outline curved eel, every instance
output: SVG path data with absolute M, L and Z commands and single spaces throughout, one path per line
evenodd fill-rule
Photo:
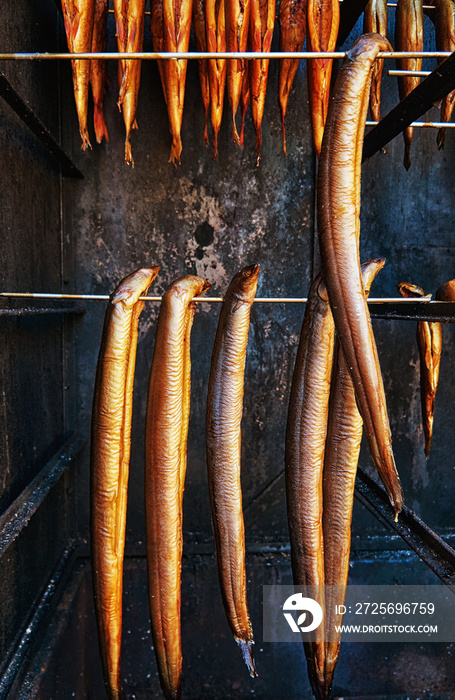
M 335 613 L 336 607 L 345 603 L 345 588 L 348 579 L 352 513 L 356 472 L 359 456 L 362 433 L 362 420 L 357 407 L 354 388 L 338 339 L 335 347 L 334 366 L 329 406 L 329 416 L 324 460 L 323 483 L 323 519 L 324 565 L 326 592 L 326 629 L 330 631 L 330 639 L 327 643 L 325 665 L 325 686 L 328 698 L 339 653 L 341 633 L 335 638 L 335 625 L 341 625 L 343 616 Z M 378 259 L 362 264 L 362 275 L 365 296 L 368 296 L 370 288 L 375 276 L 385 264 L 385 259 Z
M 363 33 L 376 33 L 381 35 L 386 38 L 388 27 L 388 13 L 387 0 L 370 0 L 364 9 L 363 29 Z M 372 117 L 375 121 L 380 121 L 380 110 L 381 86 L 384 63 L 384 59 L 379 59 L 374 63 L 370 93 L 370 109 Z
M 169 700 L 180 699 L 182 658 L 180 621 L 181 607 L 182 506 L 186 458 L 186 439 L 188 427 L 190 379 L 190 359 L 189 350 L 190 334 L 195 305 L 193 299 L 208 289 L 211 285 L 200 277 L 186 275 L 173 282 L 163 296 L 160 308 L 149 385 L 145 437 L 145 497 L 149 599 L 153 640 L 161 684 L 165 697 Z
M 232 280 L 225 295 L 220 315 L 212 358 L 207 401 L 206 435 L 208 480 L 220 586 L 224 606 L 231 631 L 242 652 L 244 660 L 252 677 L 256 676 L 253 657 L 253 633 L 248 611 L 246 588 L 245 553 L 245 542 L 240 475 L 241 467 L 241 422 L 243 409 L 244 373 L 251 307 L 257 290 L 259 265 L 252 265 L 242 269 Z
M 298 52 L 302 51 L 305 39 L 306 27 L 306 12 L 307 0 L 282 0 L 279 13 L 280 35 L 280 51 L 293 51 Z M 285 119 L 288 101 L 293 82 L 301 59 L 280 59 L 279 72 L 279 100 L 281 113 L 283 141 L 283 150 L 287 155 L 285 128 Z
M 310 597 L 315 598 L 324 610 L 324 557 L 322 519 L 322 481 L 335 330 L 322 272 L 313 281 L 308 296 L 292 382 L 286 434 L 285 467 L 286 498 L 294 585 L 316 587 L 309 592 Z M 313 641 L 303 642 L 310 680 L 315 697 L 326 698 L 325 677 L 325 630 L 321 625 L 314 633 Z
M 360 175 L 364 129 L 368 104 L 372 67 L 379 51 L 390 50 L 390 43 L 377 33 L 361 36 L 354 44 L 340 68 L 331 101 L 323 140 L 318 173 L 318 225 L 321 254 L 329 298 L 338 334 L 353 379 L 358 404 L 371 454 L 396 513 L 400 511 L 403 503 L 401 487 L 392 451 L 390 428 L 387 413 L 385 395 L 374 336 L 360 272 L 359 248 L 360 226 Z
M 106 691 L 111 700 L 118 700 L 121 696 L 120 659 L 122 616 L 122 587 L 130 445 L 132 405 L 138 321 L 145 302 L 139 300 L 157 276 L 159 267 L 140 269 L 123 279 L 111 296 L 106 313 L 96 373 L 92 415 L 91 440 L 91 551 L 93 584 L 100 650 Z
M 420 364 L 420 384 L 422 419 L 425 441 L 425 455 L 428 456 L 431 445 L 433 426 L 435 397 L 438 385 L 442 343 L 442 332 L 441 323 L 437 322 L 419 321 L 417 325 L 417 342 L 419 350 Z M 402 282 L 398 284 L 398 289 L 401 295 L 407 298 L 424 297 L 425 293 L 422 288 L 414 284 Z

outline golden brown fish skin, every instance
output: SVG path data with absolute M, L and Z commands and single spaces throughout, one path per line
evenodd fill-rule
M 250 0 L 225 0 L 225 20 L 226 46 L 228 52 L 245 52 L 247 49 L 249 30 L 250 14 Z M 239 145 L 242 145 L 240 138 L 237 131 L 236 120 L 237 109 L 241 98 L 244 77 L 247 65 L 247 61 L 242 59 L 237 60 L 233 59 L 229 59 L 227 65 L 227 78 L 228 96 L 233 124 L 233 141 Z
M 357 399 L 372 457 L 397 514 L 402 505 L 402 492 L 393 456 L 384 390 L 375 341 L 360 272 L 359 248 L 360 226 L 360 173 L 364 128 L 368 103 L 372 65 L 379 51 L 390 50 L 390 43 L 378 34 L 368 34 L 358 39 L 348 53 L 340 69 L 330 103 L 318 169 L 318 225 L 321 254 L 329 296 L 337 330 L 355 387 Z
M 105 93 L 106 79 L 106 73 L 105 60 L 93 59 L 90 63 L 90 78 L 94 107 L 94 126 L 97 143 L 101 143 L 104 137 L 108 143 L 109 139 L 107 128 L 104 117 L 103 106 Z M 108 11 L 108 0 L 95 0 L 95 8 L 92 41 L 92 52 L 102 52 L 106 50 L 107 19 Z
M 144 25 L 145 15 L 145 0 L 114 0 L 114 10 L 118 51 L 124 53 L 141 52 L 143 48 Z M 134 161 L 132 155 L 130 137 L 132 129 L 137 128 L 136 115 L 141 72 L 141 60 L 132 60 L 122 59 L 119 63 L 119 74 L 121 78 L 118 105 L 122 112 L 126 130 L 125 149 L 125 162 L 134 168 Z
M 455 3 L 451 0 L 434 0 L 432 3 L 435 9 L 428 13 L 435 25 L 436 39 L 436 47 L 437 51 L 448 51 L 453 52 L 455 49 Z M 455 89 L 442 100 L 441 109 L 441 121 L 450 122 L 455 104 Z M 442 128 L 438 130 L 437 139 L 437 144 L 439 149 L 444 148 L 446 129 Z M 444 59 L 439 59 L 439 64 Z
M 329 697 L 340 646 L 340 635 L 334 640 L 335 625 L 342 625 L 342 616 L 335 613 L 337 605 L 343 605 L 345 601 L 344 589 L 348 579 L 352 513 L 355 481 L 362 434 L 362 420 L 357 407 L 354 388 L 340 345 L 337 339 L 333 364 L 334 368 L 329 403 L 329 414 L 324 462 L 323 481 L 323 529 L 325 585 L 338 588 L 326 588 L 326 629 L 331 630 L 331 640 L 327 642 L 325 665 L 325 685 L 327 698 Z M 368 296 L 370 288 L 375 276 L 385 264 L 385 259 L 381 258 L 362 264 L 362 277 L 365 295 Z
M 436 300 L 441 301 L 455 301 L 455 278 L 445 283 L 438 288 L 435 295 Z
M 128 475 L 129 465 L 132 403 L 138 322 L 144 303 L 138 299 L 150 286 L 158 273 L 159 267 L 140 269 L 123 280 L 112 295 L 107 308 L 97 366 L 92 416 L 91 461 L 91 547 L 93 584 L 102 667 L 107 694 L 112 700 L 121 698 L 120 659 L 122 616 L 122 588 Z
M 95 0 L 62 0 L 62 9 L 69 53 L 90 53 L 92 49 L 92 39 L 95 8 Z M 91 147 L 87 125 L 87 111 L 90 74 L 90 61 L 86 60 L 71 60 L 72 70 L 73 86 L 82 144 L 81 148 L 85 151 L 87 147 Z
M 207 52 L 206 20 L 205 7 L 205 0 L 193 0 L 193 17 L 192 17 L 195 40 L 196 52 Z M 204 59 L 198 59 L 198 68 L 201 91 L 204 114 L 204 143 L 209 144 L 208 131 L 208 112 L 210 104 L 209 70 L 208 65 L 208 60 Z
M 270 52 L 272 42 L 275 18 L 275 0 L 250 0 L 251 9 L 250 14 L 249 39 L 249 51 L 258 52 Z M 269 59 L 253 59 L 249 68 L 251 111 L 256 139 L 256 146 L 257 166 L 259 164 L 262 141 L 262 124 L 269 66 Z
M 370 0 L 364 9 L 363 29 L 363 33 L 377 33 L 387 38 L 388 22 L 388 13 L 387 0 Z M 370 94 L 370 109 L 373 120 L 380 121 L 380 104 L 381 86 L 384 63 L 384 59 L 378 59 L 374 64 Z
M 423 0 L 398 0 L 396 9 L 395 28 L 395 51 L 423 51 Z M 398 83 L 400 100 L 404 99 L 420 82 L 420 76 L 398 76 Z M 397 60 L 397 68 L 401 70 L 414 71 L 420 71 L 422 66 L 422 59 L 414 58 L 402 58 Z M 411 163 L 410 153 L 413 137 L 413 127 L 408 127 L 403 131 L 405 144 L 404 165 L 407 171 L 410 167 Z
M 311 121 L 315 148 L 317 156 L 319 157 L 327 114 L 329 99 L 333 59 L 308 59 L 307 64 L 307 74 Z M 326 51 L 330 52 L 335 50 L 339 26 L 339 0 L 308 0 L 307 9 L 307 50 L 317 52 Z
M 181 598 L 182 516 L 183 483 L 186 458 L 186 439 L 189 408 L 189 333 L 191 328 L 194 299 L 208 289 L 210 285 L 200 277 L 185 275 L 172 283 L 163 296 L 160 308 L 149 386 L 146 420 L 145 445 L 145 495 L 148 580 L 152 633 L 161 686 L 167 700 L 177 700 L 180 696 L 180 681 L 182 660 L 180 618 Z
M 420 383 L 422 418 L 425 441 L 425 454 L 428 458 L 432 438 L 434 414 L 434 406 L 439 377 L 439 370 L 442 346 L 442 332 L 441 323 L 437 322 L 419 321 L 417 325 L 417 342 L 419 350 L 420 364 Z M 417 285 L 404 282 L 398 285 L 398 290 L 403 297 L 419 298 L 425 296 L 424 290 Z
M 307 0 L 282 0 L 279 13 L 280 35 L 280 51 L 287 52 L 293 51 L 298 52 L 302 51 L 305 39 L 306 27 L 306 14 Z M 300 59 L 280 59 L 279 74 L 279 100 L 281 112 L 283 140 L 283 150 L 287 155 L 285 128 L 285 118 L 289 96 L 295 76 L 297 72 L 300 61 Z
M 259 265 L 252 265 L 245 268 L 233 278 L 224 297 L 212 357 L 207 403 L 206 437 L 208 477 L 214 535 L 215 539 L 219 579 L 223 602 L 231 631 L 242 652 L 244 660 L 252 677 L 256 676 L 253 655 L 254 638 L 247 605 L 245 558 L 245 541 L 240 474 L 241 468 L 241 422 L 243 409 L 244 373 L 251 307 L 256 293 L 259 270 Z
M 217 145 L 219 129 L 221 125 L 224 101 L 224 96 L 226 81 L 226 59 L 210 59 L 208 68 L 209 72 L 209 79 L 211 106 L 211 118 L 214 140 L 214 144 L 213 159 L 215 160 L 217 155 Z M 206 4 L 207 36 L 207 50 L 210 52 L 226 52 L 225 11 L 225 0 L 205 0 Z
M 322 273 L 313 280 L 308 297 L 292 382 L 286 434 L 285 467 L 286 497 L 294 585 L 317 587 L 310 597 L 316 597 L 324 610 L 324 555 L 322 521 L 323 506 L 322 495 L 322 483 L 335 329 Z M 325 633 L 322 625 L 314 633 L 314 641 L 304 643 L 310 681 L 316 698 L 325 698 Z
M 241 125 L 240 138 L 239 136 L 241 146 L 244 146 L 244 134 L 245 120 L 246 114 L 250 100 L 250 92 L 249 69 L 249 64 L 250 63 L 246 62 L 244 76 L 242 84 L 241 103 Z

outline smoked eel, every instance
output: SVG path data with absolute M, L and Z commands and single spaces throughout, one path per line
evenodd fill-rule
M 441 301 L 455 301 L 455 279 L 447 282 L 440 286 L 436 292 L 435 296 L 436 300 Z
M 437 322 L 419 321 L 417 325 L 417 342 L 419 350 L 420 364 L 420 384 L 422 419 L 425 441 L 425 454 L 428 458 L 432 438 L 435 396 L 437 391 L 442 345 L 442 334 L 441 323 Z M 422 288 L 414 284 L 402 282 L 398 284 L 398 290 L 403 297 L 426 297 L 425 292 Z
M 207 52 L 206 20 L 205 5 L 205 0 L 193 0 L 193 5 L 192 18 L 195 42 L 195 47 L 197 52 Z M 205 144 L 209 144 L 208 131 L 208 112 L 210 104 L 209 72 L 207 59 L 198 59 L 198 69 L 201 92 L 204 115 L 204 128 L 203 139 Z
M 108 143 L 109 138 L 104 116 L 103 106 L 105 93 L 106 79 L 106 73 L 105 60 L 93 59 L 90 63 L 90 78 L 94 107 L 94 126 L 97 143 L 101 143 L 104 137 Z M 108 0 L 95 0 L 95 8 L 92 41 L 92 52 L 102 52 L 106 50 L 107 19 L 108 11 Z
M 307 0 L 282 0 L 279 13 L 280 35 L 280 51 L 290 52 L 291 51 L 298 52 L 302 51 L 305 39 L 306 27 L 306 12 Z M 285 124 L 285 118 L 289 96 L 296 73 L 299 65 L 300 59 L 280 59 L 279 74 L 279 100 L 281 112 L 283 140 L 283 151 L 287 153 L 286 145 Z
M 436 47 L 437 51 L 455 51 L 455 2 L 452 0 L 433 0 L 434 11 L 429 14 L 435 24 L 436 40 Z M 455 90 L 453 90 L 442 100 L 441 107 L 441 121 L 446 122 L 450 122 L 455 104 Z M 442 128 L 438 130 L 437 139 L 437 144 L 439 149 L 443 149 L 445 141 L 446 128 Z M 445 59 L 439 59 L 439 63 Z
M 325 685 L 327 697 L 329 696 L 339 652 L 341 633 L 334 639 L 335 625 L 342 625 L 342 614 L 336 614 L 336 607 L 345 603 L 345 588 L 348 578 L 352 512 L 353 505 L 355 481 L 362 434 L 362 420 L 357 407 L 354 388 L 338 339 L 335 346 L 332 381 L 329 405 L 329 414 L 324 462 L 323 481 L 323 532 L 325 581 L 326 589 L 326 629 L 330 631 L 331 638 L 326 647 L 325 672 Z M 368 296 L 370 288 L 375 276 L 385 264 L 385 259 L 378 259 L 362 264 L 362 276 L 365 295 Z
M 322 523 L 323 505 L 323 471 L 335 329 L 322 272 L 313 281 L 308 296 L 292 382 L 286 434 L 285 467 L 286 498 L 294 585 L 317 587 L 308 594 L 324 609 L 324 556 Z M 325 633 L 322 625 L 314 631 L 314 639 L 304 643 L 309 677 L 316 698 L 325 698 Z
M 228 52 L 245 52 L 247 48 L 249 30 L 250 14 L 250 0 L 225 0 L 225 18 L 226 48 Z M 242 92 L 242 86 L 247 65 L 247 61 L 243 59 L 228 59 L 227 68 L 227 77 L 228 97 L 233 123 L 233 139 L 238 145 L 242 145 L 237 131 L 236 120 L 236 116 Z
M 95 8 L 95 0 L 62 0 L 62 9 L 69 53 L 90 53 L 92 49 L 92 39 Z M 79 130 L 82 141 L 81 149 L 85 151 L 87 147 L 91 147 L 87 125 L 87 111 L 91 60 L 71 60 L 72 74 L 75 101 L 79 124 Z
M 307 74 L 311 121 L 315 148 L 317 155 L 319 158 L 326 119 L 330 94 L 330 88 L 332 69 L 332 59 L 307 59 Z M 338 0 L 308 0 L 307 9 L 307 50 L 317 52 L 334 52 L 338 34 L 340 13 Z
M 401 51 L 418 52 L 423 51 L 423 0 L 398 0 L 396 9 L 395 28 L 395 51 Z M 420 82 L 420 76 L 399 75 L 398 84 L 400 100 L 404 99 Z M 413 127 L 407 126 L 403 132 L 405 144 L 404 165 L 407 171 L 412 163 L 410 154 L 413 137 Z M 397 68 L 401 70 L 414 71 L 420 71 L 422 66 L 422 58 L 402 58 L 397 60 Z
M 370 0 L 364 9 L 363 29 L 363 33 L 377 33 L 387 38 L 388 20 L 388 13 L 387 0 Z M 370 93 L 370 109 L 373 120 L 380 121 L 380 108 L 381 86 L 384 63 L 384 59 L 377 59 L 374 64 Z
M 122 616 L 122 588 L 129 463 L 133 389 L 137 341 L 138 319 L 145 303 L 138 298 L 144 294 L 157 276 L 159 267 L 140 269 L 123 279 L 111 296 L 106 313 L 96 373 L 92 415 L 91 440 L 91 551 L 93 584 L 100 650 L 106 691 L 110 699 L 116 700 L 121 697 L 120 660 Z
M 270 52 L 271 48 L 275 18 L 275 0 L 250 0 L 251 9 L 250 14 L 249 41 L 249 50 L 255 52 Z M 253 59 L 249 67 L 251 110 L 256 139 L 256 146 L 257 166 L 259 164 L 262 141 L 262 123 L 268 75 L 269 59 Z
M 180 620 L 181 608 L 182 506 L 186 460 L 186 439 L 188 427 L 190 379 L 190 334 L 195 305 L 193 299 L 208 289 L 211 285 L 200 277 L 186 275 L 173 282 L 163 296 L 160 307 L 149 386 L 145 434 L 145 495 L 148 583 L 152 633 L 161 686 L 167 700 L 180 699 L 182 657 Z
M 376 346 L 361 277 L 359 253 L 360 223 L 360 180 L 363 139 L 373 63 L 379 51 L 390 51 L 390 43 L 378 34 L 368 34 L 359 38 L 347 54 L 338 74 L 329 108 L 318 169 L 318 225 L 321 254 L 330 303 L 343 351 L 353 379 L 358 404 L 371 454 L 396 513 L 402 508 L 402 491 L 392 451 L 391 436 L 384 390 Z
M 190 36 L 193 0 L 151 0 L 151 26 L 153 45 L 155 52 L 188 52 Z M 181 131 L 184 104 L 187 63 L 187 59 L 178 59 L 176 60 L 165 60 L 159 63 L 159 68 L 168 114 L 170 131 L 172 138 L 172 143 L 169 161 L 176 165 L 180 163 L 180 158 L 182 150 Z
M 225 295 L 220 315 L 212 358 L 208 392 L 206 430 L 208 480 L 220 586 L 224 606 L 231 631 L 242 652 L 244 660 L 252 677 L 256 676 L 253 655 L 253 633 L 247 606 L 245 561 L 245 541 L 240 474 L 241 468 L 241 422 L 243 409 L 244 373 L 251 307 L 256 293 L 260 265 L 252 265 L 242 269 L 232 280 Z
M 145 15 L 145 0 L 114 0 L 114 10 L 118 51 L 124 53 L 141 52 L 143 48 L 144 25 Z M 141 60 L 132 60 L 122 59 L 119 63 L 120 88 L 118 101 L 118 105 L 122 112 L 126 131 L 125 148 L 125 162 L 134 168 L 134 162 L 131 149 L 130 137 L 132 129 L 137 129 L 136 114 L 141 72 Z
M 244 146 L 244 133 L 245 119 L 247 110 L 250 100 L 250 92 L 249 69 L 249 65 L 246 61 L 244 76 L 242 84 L 241 101 L 241 124 L 240 141 L 240 145 Z

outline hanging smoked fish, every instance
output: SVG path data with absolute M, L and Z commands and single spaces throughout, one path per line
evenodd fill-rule
M 211 108 L 211 119 L 214 141 L 213 160 L 217 155 L 218 134 L 221 125 L 224 101 L 224 96 L 226 80 L 226 59 L 209 59 L 209 77 Z M 210 52 L 226 52 L 225 11 L 225 0 L 205 0 L 206 4 L 207 36 L 207 50 Z
M 148 583 L 152 633 L 161 686 L 167 700 L 176 700 L 180 698 L 182 656 L 180 616 L 181 612 L 181 564 L 183 540 L 182 527 L 182 503 L 186 465 L 186 440 L 188 428 L 190 377 L 190 335 L 196 303 L 192 299 L 210 288 L 210 284 L 200 277 L 186 275 L 173 282 L 163 296 L 160 307 L 149 385 L 146 420 L 145 441 L 145 495 Z
M 360 195 L 362 147 L 373 63 L 379 52 L 391 50 L 389 42 L 378 34 L 367 34 L 359 38 L 347 54 L 338 74 L 329 108 L 318 169 L 318 226 L 320 249 L 329 297 L 338 334 L 354 383 L 359 410 L 362 416 L 366 435 L 373 460 L 397 515 L 402 506 L 402 491 L 394 460 L 385 396 L 378 356 L 368 308 L 364 293 L 360 269 L 359 249 L 360 229 Z
M 396 9 L 395 30 L 395 51 L 419 52 L 423 51 L 423 0 L 398 0 Z M 420 76 L 400 75 L 398 79 L 399 95 L 402 101 L 420 82 Z M 413 127 L 407 126 L 403 132 L 405 144 L 404 165 L 407 171 L 412 163 L 410 154 L 413 137 Z M 422 66 L 422 58 L 402 58 L 397 60 L 397 69 L 409 71 L 420 71 Z
M 245 268 L 233 278 L 225 295 L 220 315 L 212 358 L 207 403 L 206 435 L 208 479 L 219 579 L 223 602 L 230 627 L 252 677 L 256 676 L 253 657 L 253 633 L 248 611 L 246 588 L 245 553 L 245 540 L 240 476 L 241 464 L 241 422 L 243 409 L 244 373 L 251 307 L 256 293 L 259 270 L 259 265 L 252 265 Z
M 144 305 L 139 299 L 147 290 L 157 276 L 159 267 L 140 269 L 122 280 L 110 298 L 106 313 L 97 366 L 93 403 L 91 437 L 91 491 L 90 495 L 92 575 L 101 659 L 106 690 L 111 700 L 119 700 L 121 695 L 120 660 L 122 621 L 122 589 L 131 427 L 134 377 L 139 317 Z
M 247 61 L 245 64 L 245 70 L 242 84 L 241 101 L 241 124 L 240 141 L 240 145 L 244 146 L 244 135 L 245 119 L 247 110 L 250 100 L 250 95 L 249 64 Z
M 308 296 L 292 381 L 286 435 L 285 466 L 286 499 L 294 585 L 309 587 L 308 596 L 315 599 L 324 611 L 324 556 L 322 523 L 323 509 L 323 472 L 335 330 L 323 276 L 321 272 L 312 283 Z M 325 698 L 325 632 L 323 624 L 313 632 L 314 639 L 304 643 L 309 677 L 316 698 Z
M 420 359 L 420 384 L 422 419 L 425 441 L 425 454 L 427 458 L 431 444 L 433 428 L 435 395 L 437 390 L 442 346 L 442 334 L 441 323 L 437 322 L 419 321 L 417 325 L 417 341 Z M 402 296 L 408 298 L 417 298 L 425 296 L 424 290 L 419 286 L 409 283 L 400 283 L 397 288 Z
M 94 107 L 94 126 L 97 143 L 101 143 L 104 137 L 109 143 L 109 137 L 104 117 L 103 106 L 105 93 L 106 79 L 106 60 L 94 59 L 90 61 L 90 78 Z M 108 10 L 108 0 L 95 0 L 95 6 L 94 21 L 92 41 L 92 52 L 104 52 L 106 48 L 107 20 Z
M 434 0 L 432 4 L 436 7 L 429 16 L 432 18 L 435 25 L 436 35 L 436 47 L 437 51 L 455 51 L 455 2 L 452 0 Z M 441 121 L 446 122 L 450 122 L 455 104 L 455 90 L 453 90 L 442 100 L 441 109 Z M 437 139 L 437 143 L 439 150 L 444 147 L 446 131 L 445 127 L 438 130 Z M 439 59 L 440 62 L 445 59 Z
M 118 51 L 124 53 L 141 52 L 143 47 L 144 24 L 145 14 L 145 0 L 114 0 L 114 12 L 115 16 Z M 121 78 L 118 105 L 122 112 L 126 130 L 125 149 L 125 162 L 134 167 L 134 161 L 132 157 L 130 138 L 131 130 L 137 127 L 136 114 L 141 72 L 141 60 L 132 60 L 122 59 L 119 63 L 119 74 Z
M 151 0 L 151 26 L 154 51 L 159 52 L 188 52 L 190 36 L 193 0 Z M 174 60 L 164 60 L 159 67 L 168 114 L 172 143 L 169 161 L 175 164 L 180 164 L 180 158 L 182 150 L 181 131 L 184 103 L 187 63 L 187 59 L 178 59 Z
M 279 13 L 280 35 L 280 51 L 289 52 L 298 52 L 302 51 L 305 39 L 306 27 L 306 14 L 307 0 L 282 0 Z M 295 76 L 297 72 L 300 61 L 300 59 L 280 59 L 279 74 L 279 100 L 281 112 L 283 141 L 283 151 L 287 153 L 286 145 L 285 124 L 285 118 L 289 96 Z
M 338 339 L 336 340 L 332 381 L 330 393 L 329 412 L 323 474 L 323 526 L 326 620 L 326 629 L 330 631 L 330 641 L 327 641 L 325 664 L 325 687 L 328 698 L 339 653 L 341 633 L 335 631 L 342 623 L 343 614 L 337 613 L 345 603 L 345 589 L 348 579 L 352 513 L 355 483 L 362 433 L 362 420 L 358 410 L 353 383 Z M 385 259 L 378 259 L 362 264 L 362 277 L 365 295 L 368 296 L 370 288 L 375 276 L 384 267 Z
M 95 0 L 62 0 L 62 9 L 69 53 L 90 53 L 92 49 L 92 40 L 95 9 Z M 86 150 L 87 146 L 91 148 L 90 140 L 87 125 L 87 111 L 91 61 L 87 60 L 71 60 L 74 95 L 79 124 L 79 129 L 82 142 L 81 150 Z
M 225 17 L 226 47 L 228 52 L 245 52 L 247 48 L 249 31 L 250 11 L 250 0 L 225 0 Z M 236 115 L 242 92 L 242 86 L 247 65 L 247 61 L 243 59 L 229 59 L 227 66 L 227 83 L 229 104 L 232 116 L 233 124 L 233 139 L 238 145 L 242 145 L 237 131 L 236 120 Z
M 319 157 L 327 114 L 329 100 L 332 69 L 332 59 L 326 59 L 317 58 L 307 60 L 307 73 L 311 123 L 312 123 L 313 137 L 317 156 Z M 307 9 L 307 45 L 308 51 L 321 52 L 331 52 L 335 50 L 339 26 L 339 0 L 308 0 Z
M 199 52 L 207 52 L 206 18 L 205 11 L 205 0 L 193 0 L 193 17 L 192 17 L 196 51 Z M 210 102 L 209 71 L 207 59 L 198 59 L 198 68 L 203 107 L 204 115 L 204 133 L 203 135 L 204 143 L 209 144 L 208 131 L 208 113 Z M 159 64 L 163 63 L 160 60 Z
M 275 0 L 250 0 L 251 7 L 250 16 L 249 41 L 249 50 L 256 52 L 270 52 L 273 34 L 275 18 Z M 269 59 L 253 59 L 249 67 L 251 110 L 256 139 L 256 146 L 257 166 L 259 164 L 262 141 L 262 122 L 268 75 Z
M 388 13 L 387 0 L 370 0 L 364 9 L 363 29 L 363 33 L 377 33 L 387 38 L 388 20 Z M 370 92 L 370 109 L 373 120 L 380 121 L 380 108 L 381 86 L 384 63 L 384 59 L 377 59 L 374 64 L 372 80 Z

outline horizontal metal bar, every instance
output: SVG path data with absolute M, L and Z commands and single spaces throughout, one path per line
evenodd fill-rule
M 41 308 L 1 309 L 0 307 L 0 317 L 19 317 L 39 315 L 58 314 L 85 314 L 85 308 L 80 305 L 72 307 L 50 308 L 45 307 Z
M 75 458 L 85 443 L 85 439 L 76 432 L 69 439 L 50 461 L 43 467 L 39 473 L 6 510 L 0 518 L 0 558 L 28 524 L 34 514 L 43 502 L 48 494 Z
M 152 60 L 202 59 L 206 58 L 219 59 L 271 59 L 295 58 L 314 59 L 341 59 L 346 56 L 346 52 L 218 52 L 136 52 L 132 53 L 120 52 L 68 53 L 22 53 L 0 53 L 0 60 L 89 60 L 93 59 Z M 378 58 L 446 58 L 450 56 L 450 52 L 433 51 L 427 52 L 403 52 L 391 51 L 391 52 L 378 52 Z
M 455 128 L 455 122 L 420 122 L 411 122 L 410 126 L 420 128 L 428 127 L 435 128 Z M 375 126 L 380 122 L 372 121 L 367 121 L 365 126 Z
M 439 578 L 455 592 L 455 550 L 446 543 L 433 531 L 411 510 L 404 506 L 395 522 L 395 512 L 389 502 L 386 492 L 373 481 L 360 467 L 357 471 L 356 486 L 356 494 L 365 505 L 381 520 L 393 528 Z
M 425 77 L 431 74 L 431 71 L 415 70 L 416 71 L 411 70 L 391 69 L 387 71 L 389 76 L 410 76 Z
M 398 302 L 393 301 L 383 304 L 370 306 L 370 313 L 372 318 L 379 318 L 391 320 L 408 320 L 438 322 L 442 322 L 446 323 L 455 322 L 455 302 L 443 302 L 435 303 L 434 301 L 418 304 L 400 305 Z M 416 299 L 409 299 L 409 301 L 416 301 Z
M 0 70 L 0 95 L 30 129 L 61 166 L 61 171 L 64 176 L 73 177 L 82 179 L 83 175 L 63 150 L 54 137 L 33 110 L 14 87 L 3 73 Z

